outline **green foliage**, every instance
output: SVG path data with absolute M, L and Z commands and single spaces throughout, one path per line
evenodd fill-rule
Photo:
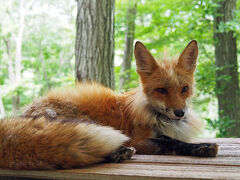
M 0 15 L 2 20 L 0 25 L 0 76 L 1 94 L 7 116 L 12 114 L 12 97 L 15 95 L 19 96 L 20 100 L 20 108 L 25 106 L 30 103 L 34 98 L 44 94 L 44 93 L 50 89 L 61 86 L 66 86 L 75 84 L 74 73 L 74 52 L 75 26 L 76 2 L 58 1 L 42 1 L 34 2 L 30 8 L 26 10 L 22 43 L 22 62 L 21 60 L 22 71 L 20 80 L 16 82 L 15 80 L 11 81 L 9 78 L 9 67 L 8 62 L 12 60 L 13 66 L 13 72 L 15 67 L 16 43 L 14 38 L 18 35 L 19 31 L 18 27 L 20 19 L 20 8 L 18 2 L 13 0 L 11 1 L 2 3 Z M 10 55 L 8 54 L 6 40 L 9 40 L 10 48 Z M 18 14 L 14 14 L 15 11 Z
M 211 130 L 217 130 L 216 137 L 230 137 L 230 134 L 229 129 L 233 127 L 235 124 L 235 120 L 232 120 L 227 117 L 222 117 L 217 120 L 213 120 L 208 118 L 206 118 L 207 122 L 208 123 Z M 219 128 L 220 127 L 222 128 Z
M 131 89 L 135 88 L 139 86 L 139 77 L 135 69 L 136 69 L 135 67 L 135 63 L 132 63 L 132 67 L 130 71 L 131 75 L 129 81 L 129 82 L 124 85 L 124 90 L 127 91 Z M 115 66 L 115 74 L 116 90 L 119 91 L 120 91 L 119 84 L 120 81 L 119 80 L 121 75 L 120 68 L 121 70 L 121 66 Z

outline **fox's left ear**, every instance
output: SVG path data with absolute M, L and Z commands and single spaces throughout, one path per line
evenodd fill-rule
M 198 54 L 198 47 L 197 42 L 196 40 L 192 40 L 187 46 L 181 54 L 178 61 L 177 68 L 181 68 L 188 72 L 189 72 L 193 73 L 196 67 L 196 65 Z
M 146 76 L 152 75 L 150 74 L 158 67 L 157 63 L 154 58 L 144 45 L 140 42 L 138 40 L 135 44 L 135 48 L 134 53 L 136 61 L 137 69 L 137 71 L 141 77 Z

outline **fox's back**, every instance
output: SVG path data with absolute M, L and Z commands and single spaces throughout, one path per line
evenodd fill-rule
M 93 123 L 114 127 L 121 130 L 126 130 L 126 126 L 130 127 L 130 124 L 125 122 L 126 116 L 122 107 L 120 100 L 121 95 L 116 94 L 115 92 L 110 89 L 100 85 L 96 83 L 80 83 L 75 87 L 61 88 L 50 92 L 45 96 L 35 100 L 32 104 L 27 107 L 22 116 L 25 117 L 30 117 L 37 118 L 43 116 L 47 118 L 48 120 L 53 121 L 76 123 L 84 122 Z

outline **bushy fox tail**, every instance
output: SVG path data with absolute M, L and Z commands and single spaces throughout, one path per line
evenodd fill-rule
M 49 122 L 43 117 L 34 120 L 20 117 L 8 118 L 0 120 L 0 168 L 21 169 L 45 169 L 68 168 L 80 167 L 100 162 L 117 150 L 122 147 L 121 145 L 128 140 L 128 137 L 120 133 L 120 132 L 109 127 L 99 126 L 100 125 L 82 123 L 78 124 L 74 124 L 54 122 Z

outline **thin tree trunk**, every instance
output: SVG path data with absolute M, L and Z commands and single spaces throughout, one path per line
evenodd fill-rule
M 75 51 L 75 65 L 76 81 L 96 81 L 111 88 L 114 88 L 114 14 L 115 0 L 82 0 L 78 2 L 78 8 L 76 24 L 77 28 Z
M 219 120 L 221 126 L 219 131 L 222 131 L 222 135 L 232 137 L 230 136 L 240 137 L 240 113 L 239 100 L 240 102 L 239 93 L 238 65 L 237 58 L 237 49 L 236 38 L 233 31 L 224 30 L 224 32 L 220 32 L 218 27 L 221 23 L 225 23 L 232 20 L 235 16 L 234 12 L 236 7 L 236 0 L 225 0 L 223 1 L 219 1 L 219 6 L 215 13 L 214 22 L 215 30 L 214 34 L 215 50 L 215 57 L 217 70 L 216 73 L 216 90 L 218 101 Z
M 121 71 L 120 84 L 120 88 L 121 90 L 124 89 L 124 85 L 130 80 L 130 75 L 131 65 L 133 54 L 133 47 L 134 37 L 135 27 L 136 9 L 136 3 L 132 4 L 129 3 L 130 6 L 129 7 L 127 10 L 126 19 L 126 25 L 125 42 L 125 46 L 123 60 Z
M 26 13 L 24 7 L 24 0 L 20 0 L 19 14 L 20 14 L 19 24 L 19 28 L 18 33 L 16 39 L 16 46 L 15 63 L 15 76 L 14 83 L 21 80 L 21 70 L 22 52 L 22 42 L 24 29 L 25 13 Z M 13 115 L 17 115 L 19 110 L 20 98 L 18 94 L 12 97 L 12 111 Z
M 21 71 L 22 51 L 22 45 L 23 37 L 25 22 L 25 17 L 27 12 L 34 2 L 34 0 L 28 1 L 27 5 L 25 1 L 26 0 L 20 0 L 20 4 L 19 11 L 20 15 L 19 24 L 19 28 L 18 33 L 16 39 L 16 47 L 15 64 L 15 77 L 17 81 L 21 79 Z
M 43 75 L 44 79 L 47 84 L 47 90 L 50 90 L 51 89 L 51 85 L 48 77 L 46 68 L 45 61 L 42 51 L 42 49 L 41 40 L 39 43 L 39 59 L 41 62 Z
M 12 97 L 12 113 L 14 116 L 18 115 L 19 111 L 20 99 L 19 94 L 15 95 Z
M 5 43 L 8 56 L 8 76 L 11 82 L 14 82 L 15 77 L 13 68 L 13 64 L 12 60 L 13 60 L 11 53 L 11 41 L 10 37 L 5 37 L 7 38 L 3 38 L 4 42 Z
M 6 116 L 5 109 L 2 101 L 2 97 L 1 88 L 0 90 L 0 118 L 2 118 Z
M 15 64 L 15 76 L 17 81 L 21 79 L 21 68 L 22 52 L 22 41 L 24 29 L 25 13 L 24 4 L 24 0 L 20 0 L 20 8 L 19 12 L 20 14 L 19 29 L 16 39 L 16 47 Z
M 21 72 L 22 66 L 21 68 L 22 54 L 22 44 L 24 31 L 25 21 L 25 17 L 27 12 L 34 2 L 34 0 L 28 1 L 27 5 L 25 1 L 26 0 L 20 0 L 19 14 L 20 14 L 19 24 L 19 28 L 18 33 L 16 39 L 16 45 L 15 64 L 15 77 L 14 84 L 16 80 L 17 81 L 20 81 L 21 79 Z M 12 98 L 12 109 L 13 115 L 17 115 L 19 111 L 20 99 L 18 92 L 16 96 L 15 94 Z

